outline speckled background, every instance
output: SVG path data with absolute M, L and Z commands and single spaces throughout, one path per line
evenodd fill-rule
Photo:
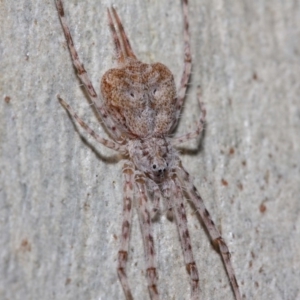
M 86 96 L 74 72 L 53 1 L 5 0 L 0 3 L 0 228 L 0 298 L 4 300 L 67 299 L 125 299 L 115 271 L 121 224 L 122 198 L 121 169 L 122 163 L 114 153 L 97 144 L 80 129 L 78 130 L 56 99 L 57 92 L 100 134 L 105 135 L 88 103 Z M 300 300 L 300 101 L 300 1 L 215 1 L 203 0 L 190 2 L 190 21 L 192 41 L 193 71 L 185 107 L 177 133 L 189 132 L 194 127 L 199 115 L 195 89 L 200 85 L 207 112 L 206 130 L 200 143 L 195 142 L 184 145 L 182 158 L 232 253 L 232 260 L 244 299 Z M 147 62 L 161 61 L 171 69 L 179 84 L 183 63 L 182 16 L 180 1 L 95 1 L 72 1 L 65 2 L 66 14 L 80 55 L 97 90 L 102 74 L 113 65 L 112 42 L 107 24 L 106 7 L 115 3 L 139 59 Z M 154 225 L 159 277 L 159 289 L 163 299 L 190 299 L 188 278 L 184 265 L 175 225 L 163 215 Z M 199 269 L 202 300 L 234 299 L 220 256 L 214 250 L 194 211 L 187 204 L 189 224 L 196 261 Z M 128 270 L 135 299 L 149 299 L 145 278 L 143 248 L 136 213 L 134 215 Z

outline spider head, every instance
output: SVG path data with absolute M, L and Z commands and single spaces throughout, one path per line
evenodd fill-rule
M 149 177 L 155 181 L 156 182 L 160 182 L 166 175 L 168 168 L 168 162 L 164 159 L 161 157 L 154 157 L 153 161 L 152 159 L 149 169 L 152 171 L 149 170 Z

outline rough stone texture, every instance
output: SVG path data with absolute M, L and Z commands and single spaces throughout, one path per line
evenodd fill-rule
M 121 170 L 122 164 L 114 153 L 97 144 L 80 129 L 78 130 L 56 99 L 57 92 L 99 133 L 105 135 L 90 107 L 74 71 L 53 1 L 5 0 L 0 3 L 1 26 L 0 31 L 0 231 L 0 299 L 124 299 L 115 269 L 121 224 L 122 197 Z M 300 275 L 300 97 L 300 6 L 299 1 L 216 1 L 203 0 L 190 2 L 190 18 L 192 37 L 193 75 L 178 134 L 192 130 L 200 113 L 195 96 L 197 84 L 202 87 L 202 97 L 208 111 L 206 130 L 199 146 L 196 141 L 185 146 L 183 161 L 195 180 L 195 184 L 203 196 L 207 206 L 229 246 L 241 291 L 245 299 L 282 299 L 289 300 L 300 299 L 299 279 Z M 164 62 L 174 73 L 179 83 L 183 62 L 182 15 L 179 1 L 129 1 L 125 4 L 116 0 L 114 3 L 123 21 L 137 55 L 145 62 Z M 106 8 L 112 1 L 78 1 L 65 1 L 65 8 L 77 48 L 97 90 L 101 75 L 113 65 L 111 39 L 107 24 Z M 189 285 L 175 226 L 163 216 L 154 224 L 159 276 L 159 289 L 163 299 L 189 299 Z M 191 208 L 187 204 L 189 223 L 196 261 L 199 269 L 202 299 L 234 299 L 219 255 L 213 250 L 208 237 Z M 149 299 L 146 285 L 141 237 L 135 212 L 134 217 L 128 271 L 135 299 Z

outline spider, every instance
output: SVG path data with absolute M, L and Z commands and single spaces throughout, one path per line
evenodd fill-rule
M 184 203 L 185 190 L 200 216 L 212 240 L 213 244 L 220 253 L 224 263 L 236 300 L 242 300 L 232 265 L 228 248 L 220 234 L 204 204 L 203 200 L 194 186 L 189 174 L 185 169 L 182 164 L 175 146 L 200 136 L 203 129 L 206 111 L 199 99 L 201 113 L 196 130 L 179 137 L 170 138 L 172 131 L 176 128 L 183 105 L 191 70 L 191 58 L 188 16 L 188 0 L 182 0 L 184 27 L 184 68 L 179 89 L 176 91 L 174 77 L 168 68 L 161 63 L 147 64 L 138 60 L 132 49 L 128 38 L 117 12 L 113 7 L 107 10 L 109 23 L 116 53 L 117 67 L 108 70 L 103 76 L 100 83 L 102 98 L 98 96 L 81 61 L 75 48 L 65 16 L 62 1 L 56 0 L 56 6 L 74 66 L 97 112 L 101 118 L 112 140 L 103 138 L 88 126 L 58 94 L 58 99 L 62 105 L 79 124 L 86 131 L 100 143 L 109 148 L 119 152 L 125 161 L 122 171 L 124 183 L 123 212 L 121 243 L 118 254 L 118 262 L 117 271 L 120 282 L 127 300 L 133 299 L 126 272 L 126 266 L 128 255 L 134 193 L 138 193 L 136 203 L 143 240 L 146 262 L 146 274 L 150 298 L 156 300 L 160 298 L 158 288 L 158 280 L 154 242 L 152 232 L 152 221 L 158 210 L 161 197 L 166 199 L 168 210 L 175 218 L 187 272 L 190 278 L 191 292 L 191 300 L 199 299 L 199 281 L 198 270 L 193 255 Z M 152 209 L 148 208 L 152 202 Z

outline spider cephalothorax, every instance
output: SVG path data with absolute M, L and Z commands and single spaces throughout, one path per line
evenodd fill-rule
M 166 138 L 152 137 L 144 140 L 142 139 L 135 139 L 128 142 L 128 148 L 130 157 L 137 169 L 148 176 L 150 178 L 157 183 L 161 182 L 168 176 L 168 172 L 174 168 L 176 163 L 176 150 L 171 146 L 170 141 Z

